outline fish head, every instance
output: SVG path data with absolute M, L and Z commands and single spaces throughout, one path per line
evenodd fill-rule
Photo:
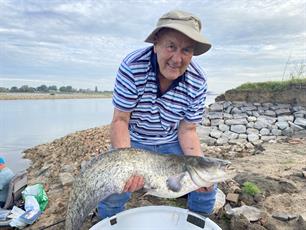
M 187 170 L 191 178 L 196 185 L 200 187 L 208 187 L 216 183 L 220 182 L 225 181 L 234 177 L 235 176 L 235 172 L 234 168 L 231 168 L 231 162 L 226 160 L 208 157 L 192 156 L 186 156 L 185 161 Z

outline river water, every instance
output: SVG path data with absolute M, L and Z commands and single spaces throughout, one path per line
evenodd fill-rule
M 22 152 L 26 149 L 33 147 L 37 145 L 49 142 L 73 132 L 91 128 L 108 124 L 111 122 L 113 110 L 111 99 L 61 99 L 59 100 L 0 100 L 0 155 L 5 158 L 9 167 L 15 172 L 24 170 L 28 167 L 30 162 L 22 158 Z M 208 95 L 207 100 L 207 104 L 212 103 L 216 95 Z

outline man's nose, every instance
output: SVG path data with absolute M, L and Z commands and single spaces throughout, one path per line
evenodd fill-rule
M 181 64 L 183 59 L 183 57 L 180 51 L 176 51 L 173 53 L 172 60 L 177 64 Z

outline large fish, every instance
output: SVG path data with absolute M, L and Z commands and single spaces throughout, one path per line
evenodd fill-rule
M 148 194 L 160 197 L 169 198 L 175 198 L 184 195 L 201 187 L 208 187 L 217 182 L 224 181 L 233 177 L 233 173 L 226 169 L 230 162 L 214 158 L 190 156 L 183 156 L 160 154 L 143 150 L 131 148 L 125 148 L 110 151 L 103 154 L 92 160 L 80 174 L 80 175 L 74 182 L 69 201 L 65 224 L 66 230 L 76 230 L 80 229 L 84 221 L 90 212 L 97 206 L 98 202 L 115 193 L 121 193 L 127 180 L 133 175 L 142 175 L 144 178 L 144 188 Z

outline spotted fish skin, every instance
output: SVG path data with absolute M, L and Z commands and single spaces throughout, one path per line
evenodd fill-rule
M 229 164 L 229 162 L 217 159 L 192 156 L 182 156 L 167 154 L 160 154 L 144 150 L 131 148 L 123 148 L 110 151 L 102 154 L 92 160 L 74 181 L 70 195 L 66 217 L 65 226 L 65 230 L 77 230 L 81 228 L 83 223 L 90 212 L 97 206 L 98 202 L 108 197 L 109 195 L 122 192 L 126 182 L 132 175 L 140 175 L 144 177 L 144 189 L 146 189 L 148 194 L 161 197 L 170 198 L 175 198 L 184 195 L 201 187 L 206 187 L 210 186 L 214 183 L 231 178 L 226 172 L 224 166 Z

